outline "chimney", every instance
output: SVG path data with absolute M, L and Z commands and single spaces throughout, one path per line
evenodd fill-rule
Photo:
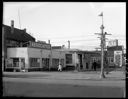
M 118 46 L 118 39 L 116 39 L 116 46 Z
M 68 39 L 68 49 L 70 49 L 70 41 Z
M 65 45 L 62 45 L 62 49 L 65 48 Z
M 50 40 L 48 40 L 48 44 L 50 44 Z
M 14 20 L 11 20 L 11 33 L 14 33 Z
M 26 33 L 26 28 L 24 28 L 24 32 Z

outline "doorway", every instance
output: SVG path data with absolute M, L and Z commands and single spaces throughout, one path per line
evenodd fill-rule
M 82 54 L 78 54 L 79 63 L 80 67 L 80 70 L 84 69 L 83 68 L 82 59 Z
M 23 58 L 21 58 L 21 64 L 20 62 L 21 66 L 21 70 L 24 70 L 25 68 L 25 59 Z

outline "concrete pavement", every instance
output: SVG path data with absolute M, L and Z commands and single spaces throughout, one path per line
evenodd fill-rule
M 73 79 L 85 79 L 96 80 L 100 80 L 102 79 L 100 79 L 100 72 L 98 71 L 94 72 L 96 71 L 90 72 L 79 72 L 71 71 L 69 72 L 4 72 L 3 75 L 5 77 L 10 77 L 14 78 L 12 77 L 17 78 L 15 77 L 21 78 L 19 77 L 24 78 L 29 78 L 27 77 L 32 78 L 41 78 L 56 79 L 70 79 L 68 80 Z M 103 79 L 102 80 L 124 80 L 125 78 L 125 74 L 121 71 L 114 71 L 112 72 L 108 73 L 110 74 L 106 74 L 105 73 L 106 77 L 107 78 Z

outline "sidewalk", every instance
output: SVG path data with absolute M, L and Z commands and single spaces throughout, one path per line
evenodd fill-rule
M 79 72 L 73 71 L 69 72 L 65 72 L 61 71 L 63 72 L 4 72 L 3 75 L 4 77 L 19 78 L 31 78 L 46 79 L 63 79 L 67 80 L 65 79 L 70 80 L 87 80 L 85 79 L 90 80 L 101 80 L 100 76 L 100 72 L 98 71 L 94 72 L 96 71 L 92 72 Z M 108 74 L 105 74 L 106 78 L 102 79 L 103 80 L 125 80 L 125 74 L 123 72 L 119 71 L 113 71 Z

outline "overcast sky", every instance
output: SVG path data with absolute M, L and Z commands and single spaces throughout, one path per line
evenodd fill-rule
M 119 44 L 124 46 L 126 49 L 126 3 L 124 2 L 120 3 L 116 2 L 112 3 L 106 2 L 99 3 L 101 2 L 48 2 L 4 2 L 3 5 L 3 23 L 10 26 L 11 22 L 11 20 L 14 20 L 14 26 L 17 28 L 21 28 L 22 29 L 26 28 L 28 33 L 30 33 L 37 39 L 35 40 L 40 40 L 48 42 L 48 40 L 51 40 L 51 44 L 54 45 L 59 46 L 64 45 L 68 48 L 68 42 L 66 41 L 70 40 L 71 44 L 71 48 L 76 48 L 86 50 L 93 50 L 100 45 L 100 40 L 97 35 L 93 34 L 95 33 L 99 33 L 101 32 L 100 27 L 102 22 L 100 16 L 98 16 L 103 10 L 104 23 L 105 29 L 103 30 L 113 35 L 106 36 L 109 40 L 114 39 L 118 39 Z M 19 10 L 19 15 L 18 13 Z

